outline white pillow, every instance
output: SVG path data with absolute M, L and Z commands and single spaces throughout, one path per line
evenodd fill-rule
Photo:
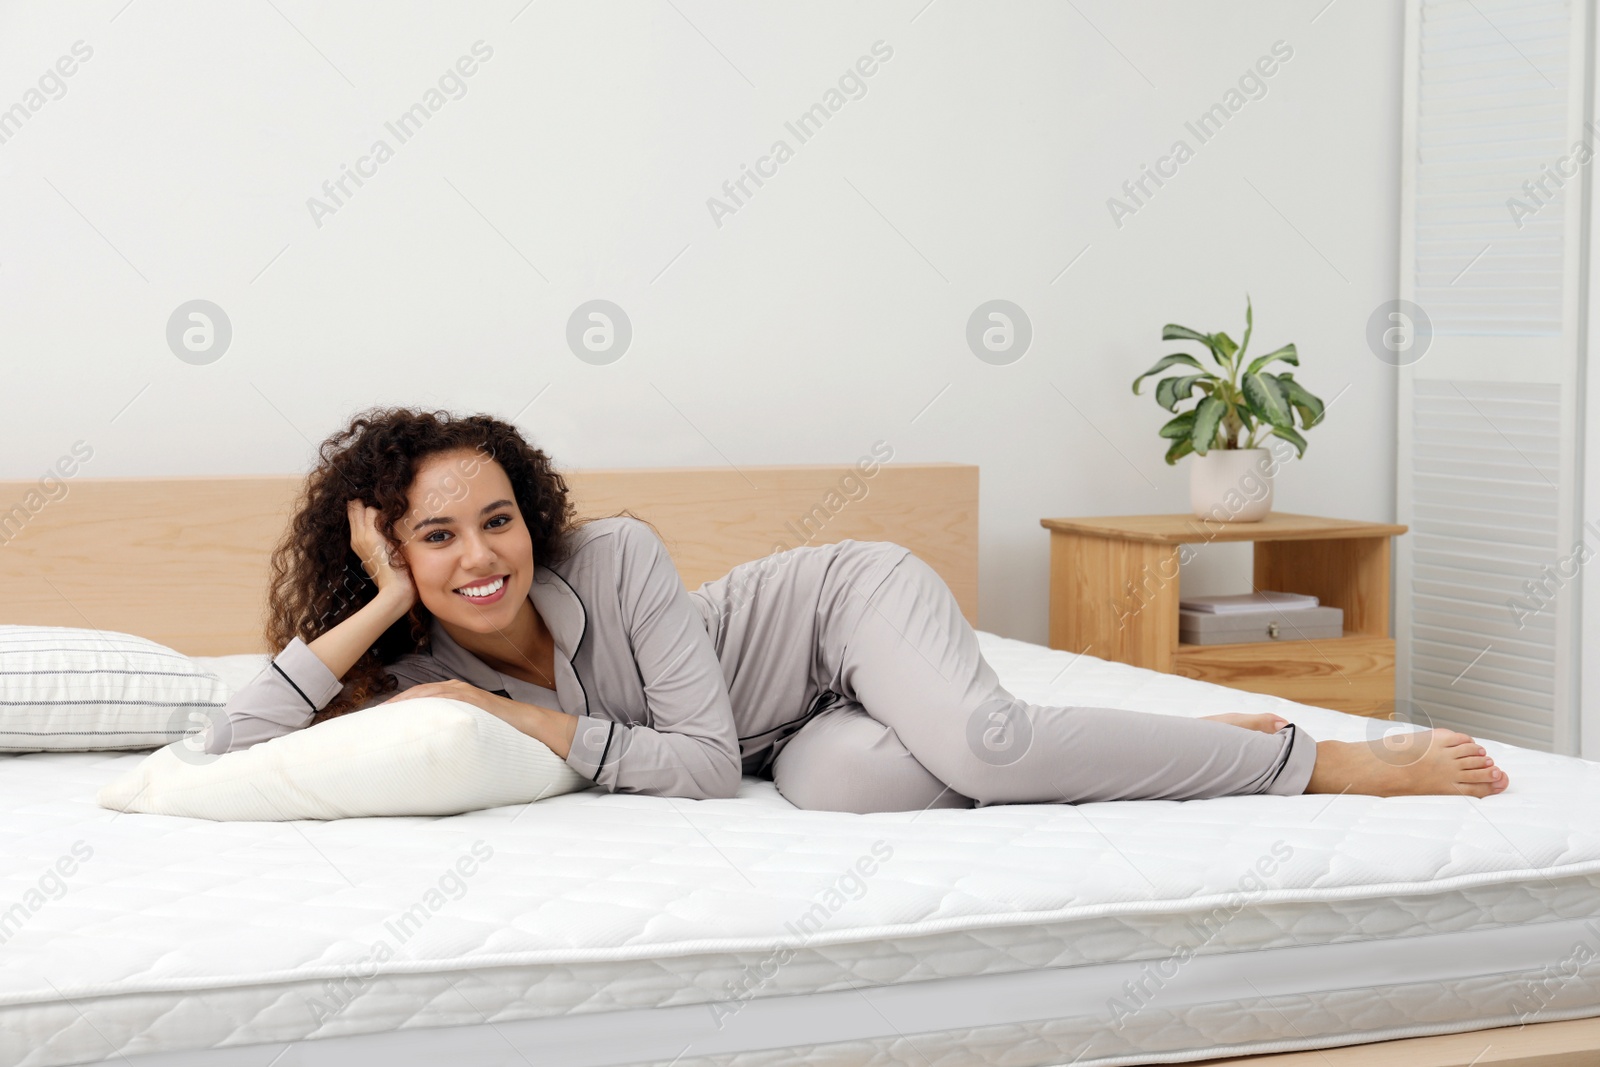
M 223 682 L 184 655 L 155 642 L 128 634 L 67 627 L 0 625 L 0 752 L 149 749 L 166 745 L 193 732 L 225 705 L 228 693 Z
M 496 716 L 464 702 L 442 698 L 415 698 L 356 711 L 225 755 L 204 754 L 201 735 L 163 747 L 98 792 L 97 803 L 115 810 L 219 820 L 276 821 L 384 816 L 442 816 L 496 806 L 525 803 L 594 785 L 543 744 Z

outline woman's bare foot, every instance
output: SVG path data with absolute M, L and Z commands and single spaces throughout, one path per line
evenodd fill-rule
M 1223 713 L 1221 714 L 1201 717 L 1270 734 L 1279 731 L 1289 721 L 1281 716 L 1270 714 Z
M 1447 728 L 1392 733 L 1379 740 L 1363 742 L 1322 741 L 1317 744 L 1316 760 L 1306 793 L 1352 793 L 1381 796 L 1420 795 L 1462 795 L 1482 798 L 1505 790 L 1509 780 L 1470 736 Z

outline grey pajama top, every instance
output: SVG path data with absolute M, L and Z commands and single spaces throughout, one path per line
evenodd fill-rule
M 842 541 L 772 553 L 688 593 L 662 541 L 646 523 L 624 516 L 596 520 L 575 529 L 568 557 L 550 568 L 536 562 L 529 597 L 554 637 L 555 691 L 498 672 L 463 648 L 434 619 L 429 652 L 410 654 L 385 667 L 401 691 L 429 682 L 457 679 L 517 701 L 557 709 L 579 718 L 566 763 L 608 791 L 702 798 L 733 796 L 743 773 L 761 774 L 795 731 L 830 703 L 842 669 L 845 645 L 871 593 L 910 550 L 889 542 Z M 298 637 L 275 657 L 270 667 L 233 695 L 206 737 L 206 752 L 231 752 L 302 728 L 341 691 L 342 683 Z M 386 692 L 361 705 L 368 709 L 394 695 Z

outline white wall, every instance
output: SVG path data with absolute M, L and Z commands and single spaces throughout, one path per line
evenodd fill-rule
M 1298 343 L 1306 384 L 1334 403 L 1304 460 L 1279 475 L 1279 508 L 1382 520 L 1393 516 L 1393 371 L 1366 351 L 1367 315 L 1394 291 L 1401 14 L 1386 0 L 1208 3 L 882 1 L 755 5 L 688 0 L 617 3 L 216 3 L 108 0 L 92 4 L 0 4 L 0 109 L 12 106 L 80 39 L 94 54 L 0 148 L 0 478 L 34 478 L 81 438 L 95 450 L 84 476 L 298 471 L 318 441 L 362 405 L 399 401 L 508 415 L 566 466 L 852 461 L 883 438 L 899 460 L 980 463 L 983 477 L 981 626 L 1036 642 L 1046 635 L 1047 515 L 1184 511 L 1188 471 L 1163 465 L 1157 406 L 1127 385 L 1164 351 L 1163 322 L 1239 332 L 1248 289 L 1262 344 Z M 566 349 L 565 323 L 577 304 L 598 296 L 625 308 L 635 337 L 619 362 L 594 367 Z M 969 313 L 993 297 L 1020 304 L 1035 329 L 1031 350 L 1010 366 L 980 362 L 964 341 Z M 182 363 L 165 343 L 168 316 L 194 297 L 220 304 L 234 327 L 230 349 L 211 365 Z M 1279 40 L 1294 54 L 1208 144 L 1184 129 Z M 784 129 L 879 40 L 894 53 L 808 144 Z M 494 53 L 406 144 L 384 129 L 481 39 Z M 319 228 L 306 201 L 382 136 L 395 154 Z M 706 202 L 781 137 L 796 153 L 719 228 Z M 1183 138 L 1196 154 L 1118 228 L 1106 200 Z M 1238 556 L 1200 559 L 1187 590 L 1238 576 Z

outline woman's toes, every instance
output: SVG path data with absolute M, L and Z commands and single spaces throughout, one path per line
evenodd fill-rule
M 1478 769 L 1460 771 L 1457 776 L 1457 787 L 1469 795 L 1480 797 L 1496 794 L 1503 791 L 1508 786 L 1508 777 L 1499 768 L 1482 768 Z
M 1486 768 L 1490 766 L 1490 761 L 1485 757 L 1468 755 L 1460 758 L 1457 763 L 1458 768 L 1465 770 L 1477 770 Z

